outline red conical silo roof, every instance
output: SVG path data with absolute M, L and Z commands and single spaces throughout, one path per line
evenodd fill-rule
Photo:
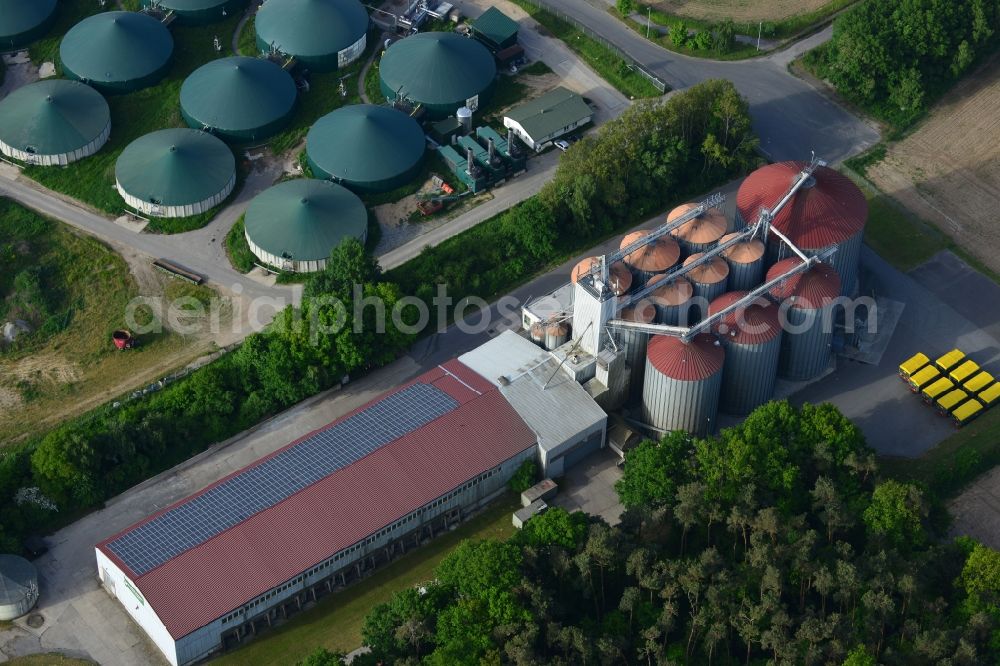
M 609 272 L 610 286 L 616 295 L 620 296 L 626 293 L 631 287 L 633 279 L 631 272 L 622 262 L 616 262 L 610 266 Z M 580 261 L 573 269 L 571 273 L 571 282 L 576 283 L 582 275 L 587 274 L 590 270 L 598 265 L 598 257 L 589 257 Z
M 656 310 L 654 304 L 650 301 L 644 299 L 635 304 L 622 309 L 619 314 L 619 318 L 628 321 L 647 324 L 653 322 L 656 315 Z
M 803 309 L 820 309 L 841 295 L 841 280 L 835 269 L 828 263 L 817 263 L 807 271 L 795 275 L 771 288 L 770 293 L 779 303 L 789 299 L 792 306 Z M 769 269 L 765 281 L 770 281 L 803 263 L 799 257 L 793 256 L 778 262 Z
M 724 364 L 725 352 L 714 336 L 706 333 L 697 334 L 689 343 L 673 336 L 659 335 L 652 336 L 648 342 L 647 357 L 654 368 L 667 377 L 682 381 L 696 381 L 705 379 L 720 371 Z
M 625 262 L 637 270 L 649 272 L 663 272 L 673 266 L 680 257 L 680 249 L 676 241 L 668 237 L 661 237 L 656 240 L 625 256 Z M 643 237 L 649 234 L 649 231 L 643 230 L 627 234 L 621 241 L 620 248 L 624 248 Z
M 847 240 L 862 230 L 867 220 L 868 206 L 864 194 L 849 178 L 828 167 L 818 167 L 814 172 L 810 183 L 805 184 L 775 217 L 772 225 L 787 237 L 801 249 L 818 250 Z M 740 186 L 737 196 L 737 207 L 746 224 L 754 224 L 762 207 L 774 208 L 791 187 L 797 176 L 807 165 L 802 162 L 783 162 L 762 167 L 750 174 Z
M 683 276 L 667 281 L 664 275 L 655 275 L 647 282 L 647 286 L 660 284 L 660 286 L 652 290 L 648 295 L 648 297 L 655 300 L 658 304 L 671 306 L 685 303 L 691 299 L 694 289 L 690 281 Z
M 728 277 L 730 270 L 729 266 L 721 256 L 715 255 L 707 261 L 692 269 L 686 275 L 691 281 L 698 284 L 711 285 L 724 281 Z M 684 261 L 683 265 L 686 266 L 697 261 L 703 257 L 705 252 L 693 254 Z
M 696 244 L 710 243 L 719 240 L 726 232 L 728 224 L 723 213 L 718 208 L 709 208 L 701 215 L 685 223 L 670 232 L 675 238 Z M 685 214 L 698 207 L 698 204 L 688 203 L 674 208 L 668 215 L 667 219 L 668 223 L 673 222 Z
M 731 342 L 738 344 L 757 344 L 771 341 L 781 333 L 778 307 L 762 297 L 758 297 L 751 304 L 730 312 L 712 326 L 713 332 Z M 748 295 L 748 291 L 734 291 L 725 293 L 712 301 L 709 306 L 708 315 L 712 316 Z

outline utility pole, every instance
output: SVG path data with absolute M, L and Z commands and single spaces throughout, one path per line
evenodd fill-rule
M 757 51 L 760 51 L 760 46 L 762 31 L 762 20 L 759 24 L 759 30 L 757 46 Z

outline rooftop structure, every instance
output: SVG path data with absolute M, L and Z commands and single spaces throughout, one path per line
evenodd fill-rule
M 45 34 L 54 19 L 57 8 L 57 0 L 0 0 L 0 52 L 22 48 Z
M 255 20 L 256 39 L 258 50 L 265 54 L 275 50 L 293 57 L 304 66 L 315 71 L 333 71 L 343 67 L 358 59 L 366 47 L 369 16 L 363 5 L 357 0 L 268 0 L 257 12 Z
M 487 10 L 471 23 L 472 34 L 493 52 L 499 51 L 517 44 L 519 28 L 518 23 L 506 15 L 494 6 L 490 6 Z
M 581 96 L 560 86 L 507 112 L 504 118 L 505 127 L 511 128 L 525 144 L 536 151 L 540 151 L 547 147 L 556 139 L 592 121 L 594 112 Z

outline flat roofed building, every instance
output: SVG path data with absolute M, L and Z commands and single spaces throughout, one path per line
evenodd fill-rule
M 504 126 L 513 129 L 514 133 L 528 146 L 537 151 L 541 151 L 558 138 L 592 121 L 594 113 L 582 96 L 560 86 L 539 97 L 509 111 L 504 118 Z
M 492 382 L 537 436 L 540 458 L 545 476 L 557 477 L 581 459 L 604 446 L 607 416 L 583 386 L 567 373 L 560 371 L 560 362 L 556 357 L 513 332 L 508 330 L 481 346 L 459 357 L 461 362 Z
M 465 365 L 454 359 L 197 493 L 104 540 L 95 547 L 100 579 L 174 666 L 191 663 L 219 651 L 225 643 L 247 634 L 251 626 L 266 626 L 281 610 L 345 584 L 370 566 L 371 557 L 384 561 L 438 528 L 444 528 L 498 496 L 522 462 L 536 457 L 536 436 L 496 387 Z

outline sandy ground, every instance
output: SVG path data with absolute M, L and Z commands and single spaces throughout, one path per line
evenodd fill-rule
M 962 494 L 950 502 L 948 507 L 953 519 L 951 530 L 953 536 L 969 536 L 994 549 L 1000 550 L 1000 466 L 981 477 Z
M 937 105 L 915 131 L 901 141 L 890 145 L 883 161 L 869 168 L 868 175 L 879 187 L 922 218 L 932 221 L 993 270 L 1000 271 L 1000 229 L 995 222 L 997 202 L 1000 198 L 1000 86 L 1000 55 L 996 55 L 960 83 Z
M 661 0 L 651 3 L 653 7 L 669 13 L 698 19 L 715 20 L 730 18 L 737 23 L 751 21 L 763 21 L 778 20 L 814 11 L 828 4 L 830 0 Z

